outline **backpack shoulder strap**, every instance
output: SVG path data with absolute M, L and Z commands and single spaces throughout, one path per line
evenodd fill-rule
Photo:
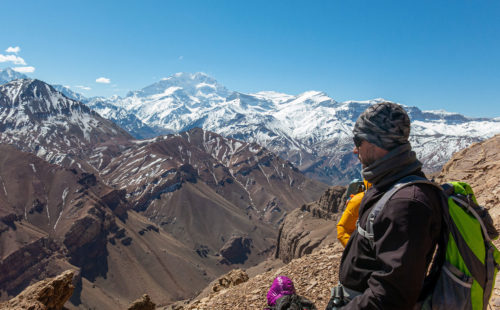
M 369 213 L 365 229 L 363 229 L 359 223 L 359 217 L 356 224 L 358 233 L 369 240 L 371 245 L 373 246 L 374 242 L 373 225 L 375 220 L 378 215 L 382 211 L 386 204 L 392 197 L 396 192 L 405 187 L 410 185 L 417 184 L 427 184 L 432 185 L 442 190 L 441 186 L 420 176 L 411 175 L 401 179 L 394 184 L 374 205 Z

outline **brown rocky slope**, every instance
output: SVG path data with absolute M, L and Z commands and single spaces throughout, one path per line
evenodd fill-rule
M 66 308 L 83 308 L 112 309 L 125 307 L 132 300 L 146 292 L 157 302 L 165 304 L 175 300 L 187 298 L 203 288 L 215 277 L 228 271 L 231 267 L 219 263 L 220 257 L 202 257 L 195 251 L 170 235 L 137 212 L 129 210 L 123 192 L 103 184 L 99 177 L 76 169 L 67 169 L 47 162 L 31 154 L 22 152 L 9 145 L 0 145 L 0 301 L 8 300 L 36 281 L 56 275 L 67 269 L 75 270 L 75 291 Z

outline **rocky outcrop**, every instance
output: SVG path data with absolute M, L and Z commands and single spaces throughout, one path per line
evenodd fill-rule
M 74 275 L 74 271 L 69 270 L 54 278 L 48 279 L 36 283 L 28 287 L 17 296 L 7 302 L 0 304 L 0 310 L 17 310 L 21 309 L 38 310 L 58 310 L 65 309 L 64 306 L 73 293 L 74 288 L 72 281 Z
M 125 198 L 126 194 L 126 190 L 114 190 L 101 197 L 101 199 L 105 205 L 111 209 L 115 215 L 123 221 L 127 219 L 127 213 L 128 203 Z
M 152 302 L 149 296 L 150 295 L 145 294 L 140 298 L 131 303 L 131 305 L 126 309 L 129 310 L 153 310 L 156 308 L 156 304 Z
M 108 267 L 107 262 L 107 258 L 108 254 L 106 246 L 107 240 L 107 236 L 110 230 L 114 225 L 114 218 L 109 214 L 103 210 L 95 208 L 94 210 L 90 210 L 88 215 L 74 222 L 64 237 L 64 244 L 68 250 L 70 258 L 69 261 L 72 264 L 81 268 L 83 276 L 92 281 L 99 275 L 105 276 Z
M 327 189 L 319 199 L 319 200 L 306 204 L 301 207 L 302 210 L 311 213 L 312 216 L 316 218 L 329 219 L 333 219 L 339 212 L 344 210 L 344 195 L 347 189 L 343 186 L 334 186 Z
M 248 255 L 251 251 L 252 244 L 252 240 L 248 238 L 239 236 L 241 237 L 233 237 L 227 242 L 224 245 L 220 250 L 220 255 L 222 256 L 221 263 L 226 264 L 240 264 L 244 263 L 247 259 Z
M 333 244 L 336 240 L 336 223 L 343 205 L 343 198 L 345 191 L 345 187 L 337 186 L 328 188 L 318 201 L 303 205 L 300 209 L 296 209 L 286 216 L 284 220 L 280 226 L 275 257 L 280 259 L 286 263 L 290 261 L 294 258 L 298 258 L 328 244 Z
M 50 239 L 46 237 L 42 237 L 20 248 L 1 260 L 0 261 L 0 282 L 2 285 L 2 289 L 9 293 L 9 295 L 14 295 L 20 292 L 32 279 L 37 277 L 41 270 L 45 269 L 51 256 L 58 250 L 58 245 Z
M 217 279 L 212 287 L 212 292 L 217 292 L 221 291 L 230 287 L 236 286 L 247 281 L 248 281 L 249 277 L 246 272 L 240 269 L 235 269 L 233 270 L 232 270 L 228 273 Z

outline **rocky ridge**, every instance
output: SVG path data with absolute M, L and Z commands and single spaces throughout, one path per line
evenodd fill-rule
M 344 195 L 347 188 L 340 186 L 334 186 L 326 190 L 319 200 L 305 204 L 301 207 L 294 210 L 286 216 L 279 229 L 275 257 L 280 259 L 286 263 L 290 262 L 293 258 L 299 258 L 306 254 L 312 253 L 315 249 L 323 247 L 337 242 L 336 235 L 336 224 L 341 214 L 340 212 L 344 204 Z
M 101 174 L 108 184 L 124 189 L 127 193 L 127 197 L 134 209 L 143 214 L 154 223 L 197 251 L 201 257 L 219 257 L 221 263 L 228 264 L 257 262 L 274 252 L 274 243 L 278 224 L 286 214 L 299 205 L 315 199 L 325 189 L 324 185 L 306 178 L 291 165 L 260 146 L 224 137 L 201 129 L 196 128 L 180 134 L 164 136 L 149 140 L 137 141 L 119 156 L 111 160 Z
M 33 280 L 55 275 L 71 264 L 86 277 L 92 278 L 101 273 L 105 265 L 107 236 L 116 228 L 116 219 L 123 220 L 126 216 L 126 203 L 123 195 L 101 183 L 95 176 L 75 169 L 71 170 L 50 164 L 31 154 L 21 152 L 11 146 L 0 145 L 1 158 L 0 163 L 0 182 L 3 189 L 0 193 L 0 202 L 2 206 L 0 213 L 0 291 L 12 295 L 17 293 Z

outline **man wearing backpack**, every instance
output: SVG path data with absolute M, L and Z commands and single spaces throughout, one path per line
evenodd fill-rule
M 397 191 L 385 204 L 384 208 L 375 216 L 370 212 L 379 199 L 399 181 L 408 176 L 426 177 L 421 170 L 422 164 L 417 159 L 408 140 L 410 132 L 410 120 L 404 109 L 398 104 L 384 102 L 371 106 L 359 116 L 353 131 L 355 146 L 353 152 L 357 154 L 363 167 L 363 178 L 374 185 L 365 194 L 360 206 L 358 228 L 349 239 L 342 257 L 339 274 L 340 285 L 335 290 L 329 305 L 329 309 L 413 309 L 421 297 L 427 271 L 441 233 L 442 221 L 439 189 L 431 185 L 420 183 L 406 186 Z M 368 216 L 375 217 L 369 220 Z

